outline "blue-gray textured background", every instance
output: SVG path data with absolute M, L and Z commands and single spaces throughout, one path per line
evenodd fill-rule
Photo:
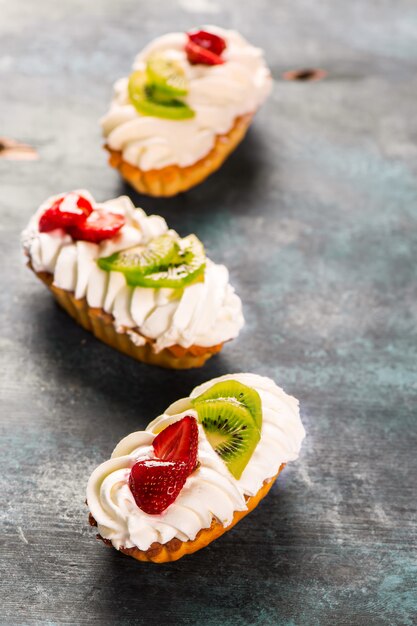
M 6 444 L 1 461 L 4 573 L 0 579 L 4 597 L 1 621 L 5 624 L 122 624 L 230 626 L 245 625 L 411 625 L 416 616 L 416 377 L 417 125 L 417 6 L 414 1 L 358 0 L 344 1 L 262 0 L 255 2 L 209 0 L 58 2 L 51 0 L 0 0 L 0 133 L 35 145 L 41 158 L 32 162 L 0 161 L 1 322 L 0 335 L 1 414 Z M 269 375 L 299 399 L 308 435 L 299 461 L 287 468 L 269 496 L 246 520 L 206 549 L 173 565 L 143 565 L 97 543 L 87 525 L 83 491 L 89 474 L 122 436 L 145 425 L 171 402 L 211 376 L 243 369 Z M 100 201 L 126 192 L 145 210 L 161 213 L 182 234 L 197 232 L 215 261 L 226 263 L 243 302 L 247 324 L 240 337 L 201 370 L 175 373 L 144 366 L 102 345 L 72 322 L 24 266 L 17 238 L 29 217 L 47 195 L 86 186 Z M 152 38 L 167 31 L 206 23 L 234 27 L 264 49 L 275 80 L 273 95 L 258 115 L 246 140 L 217 174 L 188 194 L 169 200 L 146 199 L 131 192 L 107 165 L 97 121 L 106 108 L 114 79 L 128 72 L 135 53 Z M 299 67 L 324 67 L 330 74 L 321 82 L 283 82 L 281 73 Z

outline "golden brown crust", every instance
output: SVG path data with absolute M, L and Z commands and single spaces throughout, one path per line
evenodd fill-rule
M 148 550 L 144 551 L 137 548 L 126 548 L 120 547 L 120 551 L 140 561 L 145 561 L 159 563 L 163 563 L 177 560 L 188 554 L 191 554 L 206 546 L 229 530 L 258 505 L 258 504 L 267 494 L 278 476 L 286 465 L 282 463 L 276 475 L 269 480 L 265 481 L 263 485 L 255 495 L 251 497 L 246 497 L 247 510 L 235 512 L 231 523 L 226 528 L 214 518 L 209 528 L 201 529 L 194 540 L 184 542 L 176 538 L 171 540 L 165 544 L 154 542 Z M 89 517 L 89 522 L 91 526 L 97 526 L 96 521 L 90 512 Z M 112 546 L 110 541 L 97 534 L 97 538 L 101 540 L 108 546 Z
M 147 338 L 144 345 L 136 346 L 127 334 L 117 332 L 113 324 L 114 320 L 113 316 L 102 309 L 90 307 L 85 299 L 76 299 L 74 293 L 59 288 L 53 285 L 53 275 L 46 272 L 36 272 L 29 262 L 28 266 L 50 290 L 62 308 L 85 329 L 93 333 L 95 337 L 112 347 L 142 362 L 167 368 L 178 369 L 186 369 L 200 367 L 212 356 L 220 351 L 224 344 L 219 344 L 210 347 L 192 346 L 187 348 L 177 345 L 168 347 L 157 353 L 153 349 L 154 340 Z
M 207 155 L 189 167 L 181 167 L 177 165 L 172 165 L 156 170 L 149 170 L 145 171 L 123 160 L 122 152 L 113 150 L 106 143 L 105 148 L 110 153 L 109 164 L 118 170 L 125 180 L 140 193 L 152 196 L 161 197 L 173 196 L 189 189 L 200 183 L 211 174 L 218 169 L 229 155 L 243 139 L 252 120 L 254 113 L 250 113 L 236 118 L 233 126 L 228 133 L 216 136 L 215 145 Z

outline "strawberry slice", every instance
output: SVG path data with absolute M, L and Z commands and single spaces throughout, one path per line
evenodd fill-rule
M 92 213 L 93 208 L 90 202 L 84 197 L 74 192 L 71 192 L 57 199 L 41 216 L 39 222 L 39 232 L 48 232 L 57 228 L 66 228 L 72 226 L 76 226 L 84 221 Z
M 87 218 L 75 225 L 68 227 L 67 231 L 74 240 L 81 240 L 96 243 L 98 243 L 105 239 L 112 238 L 121 229 L 125 222 L 124 215 L 94 210 Z
M 169 426 L 156 436 L 153 442 L 154 453 L 159 458 L 139 460 L 132 468 L 129 478 L 129 486 L 138 507 L 148 514 L 160 514 L 171 504 L 175 501 L 184 485 L 187 478 L 196 467 L 198 446 L 198 428 L 196 419 L 190 415 L 185 417 Z
M 190 40 L 186 43 L 185 49 L 188 60 L 191 64 L 202 64 L 211 66 L 223 64 L 224 60 L 220 56 L 201 46 Z
M 226 48 L 226 41 L 221 37 L 213 33 L 207 32 L 209 31 L 199 30 L 199 31 L 187 33 L 189 40 L 201 47 L 219 56 L 221 55 Z
M 191 416 L 185 416 L 184 418 L 170 425 L 157 435 L 153 442 L 153 446 L 155 454 L 158 458 L 168 461 L 177 461 L 185 464 L 189 475 L 195 469 L 197 461 L 198 441 L 198 428 L 196 419 Z
M 175 501 L 184 485 L 188 475 L 187 467 L 185 463 L 153 459 L 139 460 L 132 468 L 129 479 L 129 486 L 138 507 L 146 513 L 153 515 L 162 513 L 167 507 Z

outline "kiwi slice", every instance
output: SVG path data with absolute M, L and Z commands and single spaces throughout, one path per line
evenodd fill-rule
M 196 408 L 199 421 L 202 425 L 209 443 L 226 464 L 230 472 L 236 479 L 240 478 L 260 439 L 260 433 L 249 410 L 242 405 L 226 400 L 213 400 L 197 403 Z
M 219 399 L 226 400 L 235 404 L 246 408 L 251 414 L 256 426 L 260 430 L 262 426 L 262 405 L 259 393 L 255 390 L 243 384 L 238 381 L 229 379 L 215 384 L 202 394 L 191 401 L 194 407 L 200 403 Z
M 138 281 L 134 284 L 146 287 L 165 288 L 182 288 L 198 280 L 203 279 L 206 263 L 206 259 L 203 245 L 195 235 L 191 235 L 179 241 L 179 246 L 177 252 L 168 264 L 162 265 L 154 271 L 138 277 Z
M 157 88 L 157 92 L 170 98 L 174 98 L 186 96 L 188 92 L 188 84 L 184 69 L 178 61 L 170 59 L 160 54 L 156 54 L 149 58 L 146 68 L 146 72 L 149 84 Z
M 153 239 L 147 246 L 139 245 L 123 251 L 114 254 L 108 257 L 99 258 L 98 263 L 99 267 L 107 271 L 116 271 L 123 272 L 127 279 L 134 279 L 136 274 L 144 274 L 154 271 L 162 266 L 168 265 L 178 252 L 179 246 L 178 242 L 172 235 L 166 234 Z
M 150 99 L 146 99 L 139 102 L 134 100 L 134 105 L 138 112 L 145 116 L 157 117 L 175 120 L 181 120 L 190 119 L 195 116 L 195 112 L 185 104 L 177 100 L 171 100 L 165 104 Z
M 136 110 L 143 115 L 178 120 L 189 119 L 195 117 L 195 112 L 187 105 L 179 100 L 174 98 L 165 100 L 165 94 L 158 94 L 158 88 L 148 84 L 148 80 L 146 72 L 138 70 L 132 73 L 129 78 L 128 87 L 128 91 L 129 97 Z
M 124 274 L 128 285 L 158 288 L 181 288 L 203 277 L 206 262 L 205 258 L 204 247 L 197 237 L 191 235 L 183 239 L 176 239 L 171 235 L 163 235 L 152 240 L 148 246 L 139 246 L 98 259 L 99 267 L 107 271 L 119 271 Z

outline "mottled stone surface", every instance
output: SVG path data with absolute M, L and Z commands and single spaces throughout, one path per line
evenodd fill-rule
M 231 626 L 244 625 L 411 625 L 415 619 L 416 547 L 416 364 L 417 136 L 416 111 L 417 23 L 414 2 L 361 0 L 347 2 L 294 0 L 222 3 L 218 0 L 56 2 L 52 0 L 0 2 L 1 133 L 37 147 L 39 161 L 0 161 L 1 320 L 0 339 L 1 419 L 6 445 L 1 460 L 4 573 L 1 578 L 4 624 L 122 624 Z M 246 520 L 206 549 L 173 565 L 142 565 L 97 543 L 86 519 L 85 486 L 89 474 L 125 433 L 141 428 L 176 398 L 210 377 L 243 369 L 271 376 L 299 399 L 308 435 L 300 461 L 287 468 L 269 496 Z M 143 208 L 163 214 L 180 233 L 197 232 L 214 260 L 226 263 L 244 304 L 247 324 L 241 336 L 200 371 L 167 372 L 134 362 L 101 344 L 70 321 L 23 265 L 18 240 L 20 231 L 38 204 L 49 194 L 85 185 L 101 200 L 126 192 Z M 219 173 L 193 191 L 173 200 L 151 200 L 134 195 L 107 166 L 96 121 L 106 108 L 113 79 L 127 72 L 133 56 L 149 39 L 165 31 L 209 22 L 235 27 L 264 48 L 275 78 L 274 94 L 259 114 L 246 140 Z M 320 83 L 280 81 L 284 71 L 304 67 L 324 67 L 330 75 Z

